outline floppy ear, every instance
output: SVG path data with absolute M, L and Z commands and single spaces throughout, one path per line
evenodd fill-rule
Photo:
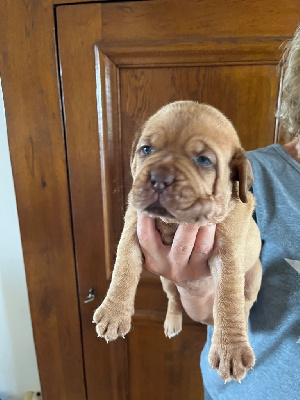
M 251 164 L 247 158 L 244 149 L 241 148 L 237 149 L 232 158 L 230 166 L 231 166 L 231 177 L 233 181 L 239 181 L 239 198 L 243 203 L 247 203 L 247 194 L 248 190 L 252 187 L 254 180 Z
M 144 128 L 144 123 L 137 131 L 134 138 L 132 145 L 130 157 L 130 163 L 131 171 L 132 175 L 134 175 L 136 167 L 135 163 L 134 162 L 134 158 L 136 150 L 137 145 L 140 138 L 143 130 Z

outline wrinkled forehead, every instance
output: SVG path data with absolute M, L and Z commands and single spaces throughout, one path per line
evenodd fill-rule
M 211 110 L 184 110 L 162 109 L 148 120 L 145 124 L 139 143 L 168 148 L 181 151 L 183 148 L 188 151 L 197 151 L 197 147 L 201 150 L 204 145 L 215 150 L 219 153 L 230 156 L 235 148 L 240 147 L 240 142 L 236 132 L 229 120 L 215 109 Z

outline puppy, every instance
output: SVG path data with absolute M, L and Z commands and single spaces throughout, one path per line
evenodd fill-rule
M 254 354 L 249 342 L 247 330 L 249 311 L 257 297 L 261 282 L 261 265 L 259 259 L 261 243 L 259 231 L 252 217 L 255 201 L 248 189 L 252 186 L 253 178 L 251 166 L 245 155 L 234 127 L 222 113 L 211 106 L 189 101 L 179 101 L 164 106 L 146 122 L 134 141 L 131 165 L 133 185 L 129 195 L 124 227 L 118 247 L 116 260 L 109 290 L 101 306 L 95 311 L 94 318 L 98 335 L 110 341 L 127 334 L 131 326 L 131 318 L 134 312 L 134 299 L 143 263 L 143 258 L 137 237 L 137 211 L 155 218 L 157 227 L 165 244 L 171 243 L 178 225 L 186 223 L 202 226 L 210 224 L 217 224 L 214 249 L 208 261 L 215 287 L 215 297 L 213 310 L 214 330 L 209 356 L 209 362 L 212 368 L 217 368 L 222 379 L 227 381 L 233 378 L 240 381 L 255 362 Z M 165 324 L 165 334 L 170 337 L 180 332 L 182 321 L 182 309 L 176 285 L 164 278 L 160 278 L 169 300 Z

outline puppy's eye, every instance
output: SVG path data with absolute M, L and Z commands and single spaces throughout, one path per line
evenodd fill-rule
M 207 157 L 203 156 L 199 156 L 194 158 L 195 163 L 199 166 L 203 166 L 206 167 L 212 165 L 212 164 L 211 160 Z
M 140 150 L 140 154 L 143 155 L 150 155 L 152 152 L 152 148 L 151 146 L 145 145 L 146 146 L 142 146 Z

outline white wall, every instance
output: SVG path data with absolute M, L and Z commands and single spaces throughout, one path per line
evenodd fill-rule
M 8 144 L 2 90 L 0 79 L 0 400 L 14 400 L 24 399 L 24 393 L 29 390 L 36 391 L 40 390 L 40 386 L 31 323 L 21 244 L 15 196 Z

